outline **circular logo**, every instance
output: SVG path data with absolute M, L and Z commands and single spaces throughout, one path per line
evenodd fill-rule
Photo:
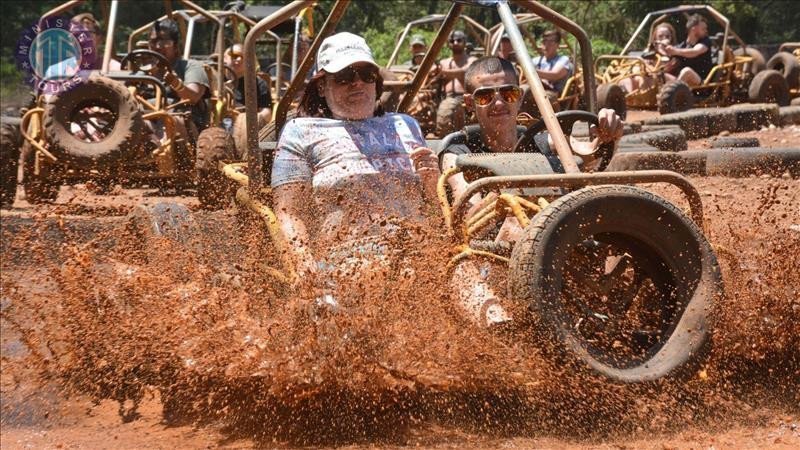
M 57 94 L 82 83 L 89 75 L 90 71 L 94 68 L 97 55 L 93 33 L 81 24 L 62 17 L 51 17 L 42 20 L 24 30 L 16 45 L 15 54 L 18 67 L 25 75 L 27 81 L 41 94 Z

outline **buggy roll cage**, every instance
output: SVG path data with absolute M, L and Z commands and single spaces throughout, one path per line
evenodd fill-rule
M 733 37 L 743 49 L 748 47 L 737 34 L 731 29 L 729 20 L 715 9 L 708 5 L 685 5 L 674 7 L 648 13 L 637 28 L 619 55 L 626 55 L 647 24 L 654 16 L 658 16 L 653 22 L 650 27 L 648 37 L 648 43 L 656 26 L 665 21 L 671 16 L 678 14 L 682 14 L 686 16 L 692 13 L 701 12 L 705 12 L 707 16 L 713 18 L 724 30 L 724 38 L 720 49 L 724 53 L 727 47 L 729 37 Z M 676 41 L 678 36 L 675 36 Z
M 397 35 L 395 39 L 396 45 L 385 67 L 390 68 L 394 65 L 401 49 L 411 29 L 415 27 L 443 22 L 447 16 L 442 14 L 433 14 L 408 22 L 406 25 Z M 481 43 L 487 56 L 491 36 L 490 31 L 470 17 L 466 16 L 460 16 L 460 19 L 467 25 L 466 30 L 468 34 Z
M 591 43 L 586 32 L 572 20 L 533 0 L 453 0 L 453 4 L 442 22 L 436 36 L 409 86 L 407 94 L 397 108 L 399 112 L 406 111 L 422 86 L 435 58 L 442 48 L 466 4 L 470 5 L 496 8 L 502 21 L 505 25 L 516 54 L 528 54 L 527 48 L 517 27 L 509 3 L 522 7 L 572 34 L 578 39 L 583 67 L 592 67 Z M 271 154 L 266 158 L 259 145 L 258 138 L 256 93 L 256 65 L 255 44 L 259 37 L 267 30 L 295 16 L 300 10 L 311 5 L 314 0 L 295 0 L 257 23 L 247 34 L 244 44 L 245 82 L 245 109 L 247 128 L 248 162 L 248 190 L 258 196 L 264 184 L 264 164 L 270 160 Z M 312 42 L 289 87 L 276 108 L 275 128 L 278 132 L 284 125 L 291 102 L 295 95 L 304 84 L 306 75 L 310 70 L 322 41 L 332 34 L 347 9 L 350 0 L 337 0 L 324 23 Z M 551 105 L 545 95 L 543 87 L 530 58 L 520 58 L 523 71 L 531 88 L 533 96 L 548 130 L 559 130 L 551 133 L 555 149 L 567 174 L 576 174 L 580 170 L 571 155 L 570 147 L 560 127 Z M 594 75 L 588 70 L 583 72 L 587 108 L 592 112 L 597 112 Z

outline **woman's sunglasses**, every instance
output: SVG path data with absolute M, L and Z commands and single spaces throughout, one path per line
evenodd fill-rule
M 522 91 L 518 86 L 512 85 L 503 85 L 496 87 L 491 87 L 479 88 L 474 91 L 472 95 L 475 104 L 479 106 L 486 106 L 493 102 L 495 95 L 499 93 L 501 99 L 506 103 L 513 103 L 519 100 L 522 95 Z
M 342 85 L 350 84 L 354 82 L 357 75 L 364 83 L 374 83 L 377 81 L 379 74 L 379 70 L 376 66 L 368 65 L 356 68 L 352 67 L 348 67 L 332 74 L 335 82 Z

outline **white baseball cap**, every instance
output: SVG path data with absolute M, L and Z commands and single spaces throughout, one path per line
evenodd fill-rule
M 363 38 L 354 34 L 347 32 L 341 32 L 326 38 L 321 45 L 317 57 L 317 69 L 330 73 L 335 73 L 357 62 L 367 62 L 377 67 L 369 47 Z

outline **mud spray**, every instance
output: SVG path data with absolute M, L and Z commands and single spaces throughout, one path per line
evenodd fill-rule
M 206 230 L 192 252 L 163 241 L 143 256 L 140 242 L 117 220 L 111 226 L 98 219 L 82 227 L 45 215 L 16 226 L 4 223 L 2 234 L 3 428 L 27 425 L 46 427 L 48 417 L 46 397 L 86 397 L 98 402 L 115 400 L 123 422 L 136 422 L 142 400 L 155 397 L 160 403 L 163 424 L 215 427 L 225 439 L 292 445 L 405 444 L 421 429 L 488 437 L 547 436 L 587 442 L 641 433 L 669 433 L 693 424 L 702 426 L 747 423 L 751 408 L 764 406 L 796 418 L 800 411 L 800 282 L 800 182 L 787 179 L 706 179 L 694 180 L 704 197 L 709 237 L 721 261 L 726 297 L 717 305 L 713 349 L 706 366 L 688 381 L 622 387 L 554 364 L 540 354 L 538 344 L 522 338 L 509 342 L 470 325 L 448 300 L 447 243 L 436 238 L 441 231 L 420 229 L 389 244 L 390 254 L 387 264 L 356 270 L 340 264 L 335 276 L 342 308 L 337 314 L 313 309 L 311 289 L 297 293 L 280 287 L 263 267 L 279 259 L 265 244 L 267 238 L 223 213 L 197 213 Z M 679 203 L 679 197 L 665 188 L 661 193 Z

